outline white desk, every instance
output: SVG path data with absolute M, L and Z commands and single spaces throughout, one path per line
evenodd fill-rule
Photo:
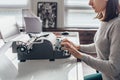
M 28 60 L 25 62 L 19 62 L 17 59 L 17 54 L 13 54 L 11 48 L 9 48 L 6 52 L 5 54 L 1 54 L 0 57 L 0 80 L 83 80 L 82 67 L 81 62 L 77 62 L 75 58 L 73 57 L 68 58 L 64 59 L 55 59 L 55 61 L 43 60 Z M 79 39 L 77 39 L 78 44 L 79 43 Z M 76 39 L 74 38 L 73 38 L 74 40 Z M 69 35 L 68 37 L 70 37 Z
M 0 41 L 0 49 L 4 44 L 4 42 L 1 38 Z

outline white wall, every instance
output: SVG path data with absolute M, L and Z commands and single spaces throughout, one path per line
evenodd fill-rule
M 57 27 L 59 28 L 64 27 L 64 0 L 31 0 L 31 5 L 30 6 L 32 11 L 37 15 L 37 2 L 57 2 L 58 3 L 57 16 Z

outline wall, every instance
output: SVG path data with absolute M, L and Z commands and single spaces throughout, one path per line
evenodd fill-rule
M 42 2 L 40 1 L 45 2 L 57 2 L 58 3 L 58 7 L 57 14 L 58 15 L 57 18 L 57 27 L 60 28 L 64 26 L 64 0 L 31 0 L 30 5 L 31 3 L 30 7 L 32 8 L 30 8 L 37 16 L 37 2 Z

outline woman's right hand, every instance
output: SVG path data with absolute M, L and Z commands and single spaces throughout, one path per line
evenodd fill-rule
M 61 49 L 67 50 L 75 57 L 81 59 L 82 57 L 82 55 L 80 51 L 78 51 L 79 49 L 78 50 L 79 46 L 74 45 L 72 42 L 66 39 L 65 39 L 61 42 L 61 46 L 63 46 L 63 48 Z
M 67 39 L 63 39 L 62 42 L 66 42 L 70 44 L 76 48 L 78 50 L 80 50 L 80 46 L 75 45 L 75 44 Z

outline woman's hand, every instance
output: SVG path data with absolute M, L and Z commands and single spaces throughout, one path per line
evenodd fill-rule
M 73 46 L 78 50 L 80 50 L 80 46 L 78 46 L 74 44 L 70 41 L 67 39 L 63 39 L 62 42 L 66 42 Z
M 67 50 L 75 57 L 80 59 L 82 56 L 80 52 L 79 53 L 78 49 L 73 43 L 66 39 L 64 39 L 61 43 L 61 45 L 64 47 L 61 49 Z

